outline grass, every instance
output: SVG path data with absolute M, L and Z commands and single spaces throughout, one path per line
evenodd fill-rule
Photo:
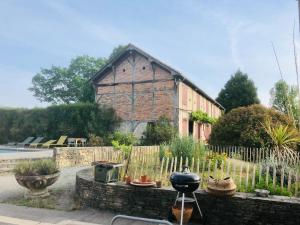
M 59 171 L 54 161 L 50 159 L 42 159 L 40 160 L 33 160 L 23 161 L 16 165 L 15 169 L 14 170 L 15 174 L 23 176 L 29 176 L 44 175 L 48 175 L 56 173 Z

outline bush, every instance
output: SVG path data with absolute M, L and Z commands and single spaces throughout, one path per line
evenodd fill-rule
M 210 170 L 214 170 L 214 169 L 216 165 L 218 169 L 221 169 L 222 162 L 226 163 L 227 157 L 226 153 L 221 153 L 221 154 L 214 152 L 206 156 L 206 158 L 208 161 L 211 160 L 210 169 Z M 208 169 L 208 164 L 207 167 Z
M 49 159 L 45 159 L 41 160 L 31 160 L 22 162 L 16 165 L 14 171 L 16 175 L 25 176 L 31 176 L 44 175 L 48 175 L 56 173 L 59 171 L 54 161 Z
M 269 120 L 273 126 L 280 124 L 287 125 L 292 128 L 293 124 L 292 120 L 284 114 L 279 112 L 272 109 L 267 108 L 261 105 L 253 105 L 246 107 L 241 107 L 234 109 L 228 113 L 219 118 L 215 125 L 213 126 L 210 138 L 209 143 L 213 145 L 239 146 L 252 147 L 267 147 L 272 145 L 272 141 L 270 137 L 265 130 L 263 126 L 265 121 Z
M 106 137 L 120 121 L 115 114 L 113 109 L 107 108 L 99 108 L 98 104 L 88 103 L 78 103 L 76 104 L 61 105 L 51 106 L 46 108 L 24 109 L 0 109 L 0 144 L 6 143 L 10 141 L 21 141 L 30 136 L 42 136 L 49 139 L 55 139 L 62 135 L 77 137 L 87 137 L 91 132 L 97 136 Z
M 160 117 L 158 121 L 153 124 L 149 123 L 147 124 L 146 129 L 143 133 L 141 140 L 141 144 L 144 145 L 158 145 L 164 142 L 169 143 L 176 133 L 176 129 L 172 126 L 169 120 L 165 117 Z
M 109 135 L 108 140 L 108 145 L 112 145 L 112 142 L 117 142 L 121 145 L 125 145 L 129 146 L 132 145 L 136 145 L 138 140 L 134 134 L 130 132 L 128 133 L 123 133 L 119 131 L 117 131 L 112 134 Z
M 180 157 L 182 157 L 184 161 L 184 163 L 187 158 L 191 163 L 192 158 L 199 159 L 203 158 L 206 154 L 207 150 L 204 144 L 200 142 L 198 142 L 192 137 L 181 137 L 175 136 L 177 137 L 173 138 L 170 144 L 164 143 L 163 142 L 160 146 L 160 151 L 159 155 L 161 160 L 164 157 L 177 157 L 179 162 Z
M 100 137 L 95 135 L 96 134 L 90 134 L 89 136 L 88 145 L 93 147 L 94 146 L 103 146 L 104 144 L 103 138 Z

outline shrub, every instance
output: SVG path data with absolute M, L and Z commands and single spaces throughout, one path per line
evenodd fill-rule
M 279 112 L 272 109 L 267 108 L 261 105 L 253 105 L 246 107 L 240 107 L 232 110 L 228 113 L 219 118 L 215 125 L 213 125 L 212 132 L 210 138 L 209 143 L 213 145 L 241 146 L 250 147 L 264 147 L 272 145 L 272 141 L 270 137 L 264 129 L 263 125 L 266 120 L 269 120 L 274 127 L 276 123 L 277 124 L 287 125 L 292 128 L 293 124 L 292 120 L 287 116 Z
M 0 109 L 0 143 L 6 143 L 10 141 L 22 141 L 25 137 L 32 136 L 43 136 L 49 139 L 55 139 L 61 135 L 65 135 L 77 137 L 87 137 L 91 132 L 97 136 L 106 137 L 119 123 L 119 119 L 111 108 L 99 108 L 98 104 L 88 103 L 75 103 L 77 104 L 59 105 L 51 106 L 46 108 L 26 109 Z
M 48 175 L 56 173 L 59 171 L 54 161 L 49 159 L 44 159 L 40 160 L 31 160 L 22 162 L 16 165 L 14 171 L 16 175 L 25 176 L 31 176 L 44 175 Z
M 123 133 L 119 131 L 117 131 L 109 135 L 108 140 L 110 142 L 106 144 L 111 145 L 113 141 L 116 142 L 117 142 L 121 145 L 125 145 L 130 146 L 128 145 L 133 145 L 137 144 L 137 140 L 138 140 L 136 136 L 132 133 L 131 132 L 127 133 Z
M 88 145 L 93 147 L 94 146 L 103 146 L 104 144 L 103 138 L 100 137 L 95 135 L 96 134 L 90 134 L 89 136 Z
M 221 154 L 214 152 L 206 156 L 206 158 L 208 161 L 211 160 L 210 169 L 210 170 L 214 170 L 214 169 L 216 165 L 218 169 L 221 169 L 222 162 L 226 163 L 227 157 L 226 153 L 221 153 Z
M 169 120 L 165 117 L 160 117 L 158 121 L 152 124 L 150 123 L 147 124 L 146 129 L 143 133 L 141 140 L 141 144 L 144 145 L 158 145 L 164 142 L 169 143 L 176 133 L 176 129 L 172 126 Z
M 190 163 L 192 159 L 193 158 L 198 159 L 202 158 L 206 155 L 207 151 L 207 150 L 204 144 L 200 142 L 197 142 L 194 138 L 189 136 L 187 137 L 181 137 L 175 136 L 177 137 L 173 138 L 170 144 L 164 143 L 160 145 L 160 159 L 164 157 L 176 157 L 178 158 L 183 157 L 184 163 L 187 158 Z M 179 159 L 178 162 L 179 164 Z

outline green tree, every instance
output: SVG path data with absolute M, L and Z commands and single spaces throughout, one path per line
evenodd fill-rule
M 222 105 L 225 107 L 225 111 L 226 113 L 235 108 L 242 106 L 246 106 L 259 103 L 260 102 L 257 96 L 257 89 L 255 86 L 253 81 L 249 79 L 247 74 L 242 72 L 239 69 L 235 74 L 231 76 L 230 80 L 225 84 L 225 86 L 220 92 L 216 100 Z
M 109 57 L 109 61 L 110 60 L 117 56 L 118 55 L 128 47 L 127 45 L 120 45 L 116 47 L 115 47 Z
M 49 69 L 42 68 L 40 72 L 35 75 L 32 79 L 32 86 L 28 89 L 32 91 L 34 96 L 42 102 L 47 102 L 55 104 L 63 103 L 70 104 L 68 103 L 85 102 L 94 102 L 95 96 L 95 92 L 91 83 L 90 78 L 106 64 L 108 60 L 105 58 L 97 58 L 85 55 L 72 59 L 68 67 L 53 66 Z M 110 58 L 124 50 L 126 46 L 117 46 L 112 52 Z
M 276 82 L 274 86 L 270 91 L 271 98 L 270 100 L 272 107 L 279 111 L 280 111 L 291 117 L 298 125 L 299 121 L 298 122 L 299 115 L 299 105 L 297 87 L 295 86 L 290 86 L 282 79 L 277 82 Z

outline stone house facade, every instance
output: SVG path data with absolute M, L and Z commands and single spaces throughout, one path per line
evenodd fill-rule
M 221 105 L 186 78 L 179 72 L 153 57 L 147 53 L 133 45 L 129 44 L 125 49 L 98 72 L 95 75 L 92 80 L 96 91 L 96 101 L 99 105 L 103 105 L 113 107 L 118 115 L 122 120 L 120 130 L 127 132 L 134 132 L 137 136 L 141 136 L 146 127 L 147 123 L 152 123 L 159 119 L 160 116 L 166 116 L 178 129 L 179 134 L 184 135 L 192 135 L 198 139 L 205 140 L 209 137 L 210 131 L 210 125 L 198 124 L 189 120 L 189 113 L 193 111 L 200 110 L 207 112 L 211 116 L 217 118 L 221 115 L 223 108 Z

